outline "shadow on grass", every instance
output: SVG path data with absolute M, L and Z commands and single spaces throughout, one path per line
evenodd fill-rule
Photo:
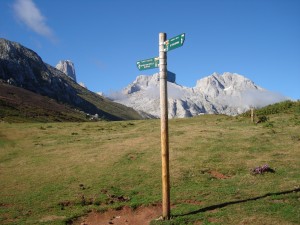
M 227 206 L 246 202 L 251 201 L 257 200 L 268 197 L 269 196 L 274 196 L 292 193 L 295 192 L 299 192 L 300 190 L 300 188 L 296 188 L 296 189 L 280 192 L 272 193 L 268 193 L 264 195 L 247 199 L 234 201 L 227 202 L 202 208 L 194 211 L 179 215 L 174 215 L 174 217 L 179 217 L 183 216 L 194 215 L 203 212 L 210 211 L 215 209 L 219 209 Z

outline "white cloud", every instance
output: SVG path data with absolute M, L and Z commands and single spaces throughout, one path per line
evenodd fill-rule
M 149 98 L 158 99 L 160 98 L 160 91 L 159 86 L 153 85 L 149 85 L 144 91 L 144 95 Z
M 246 91 L 242 92 L 242 98 L 245 103 L 250 106 L 253 106 L 259 108 L 272 104 L 279 102 L 285 101 L 290 99 L 278 93 L 273 92 L 265 90 L 263 91 L 247 90 L 249 91 Z
M 108 94 L 104 96 L 106 96 L 109 99 L 113 101 L 119 101 L 123 100 L 128 99 L 128 95 L 127 97 L 126 95 L 121 92 L 123 91 L 116 91 L 110 90 Z
M 289 98 L 277 93 L 265 90 L 244 90 L 246 91 L 242 91 L 239 95 L 231 96 L 219 96 L 219 101 L 229 105 L 230 106 L 235 107 L 239 107 L 239 106 L 260 108 L 268 105 L 287 100 L 289 100 Z
M 54 33 L 53 32 L 50 27 L 46 24 L 46 19 L 42 14 L 35 4 L 32 0 L 16 0 L 13 6 L 14 11 L 16 16 L 31 29 L 35 32 L 50 39 L 50 40 L 55 41 Z

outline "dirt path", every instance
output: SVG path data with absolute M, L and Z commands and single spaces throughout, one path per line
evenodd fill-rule
M 76 221 L 74 221 L 73 225 L 106 225 L 110 224 L 119 225 L 148 225 L 151 221 L 156 219 L 160 217 L 162 210 L 161 206 L 151 206 L 147 207 L 140 207 L 134 210 L 129 207 L 125 207 L 120 210 L 109 210 L 103 213 L 93 212 L 82 218 Z

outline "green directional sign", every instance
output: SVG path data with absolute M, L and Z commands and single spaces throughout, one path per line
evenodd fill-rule
M 165 41 L 164 44 L 164 49 L 165 51 L 169 51 L 177 48 L 182 46 L 184 42 L 185 38 L 185 33 L 183 33 L 179 35 Z
M 137 61 L 137 63 L 136 63 L 139 70 L 144 70 L 151 69 L 159 67 L 159 57 L 154 57 L 156 58 L 144 59 L 146 60 Z

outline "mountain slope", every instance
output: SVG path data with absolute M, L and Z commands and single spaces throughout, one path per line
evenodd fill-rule
M 51 66 L 43 62 L 41 58 L 33 51 L 17 43 L 9 41 L 4 39 L 0 39 L 0 79 L 9 84 L 26 89 L 41 95 L 47 96 L 54 99 L 60 103 L 67 104 L 72 107 L 93 115 L 98 114 L 100 118 L 111 120 L 136 119 L 141 119 L 140 115 L 135 110 L 110 101 L 82 87 L 69 77 L 62 72 Z
M 179 118 L 196 116 L 202 114 L 219 114 L 236 115 L 244 112 L 253 106 L 262 106 L 287 99 L 282 96 L 278 96 L 256 85 L 250 80 L 238 74 L 227 73 L 219 74 L 215 73 L 207 77 L 198 80 L 196 86 L 192 88 L 186 87 L 176 84 L 173 78 L 168 82 L 168 98 L 169 118 L 179 117 Z M 135 81 L 120 92 L 110 96 L 115 101 L 133 108 L 140 112 L 140 114 L 146 117 L 160 117 L 159 82 L 159 73 L 152 76 L 146 76 L 142 75 L 137 77 Z
M 45 96 L 40 95 L 22 88 L 0 82 L 0 121 L 13 122 L 49 122 L 72 121 L 87 121 L 86 116 L 84 113 L 77 111 L 65 105 L 58 103 L 54 100 Z

